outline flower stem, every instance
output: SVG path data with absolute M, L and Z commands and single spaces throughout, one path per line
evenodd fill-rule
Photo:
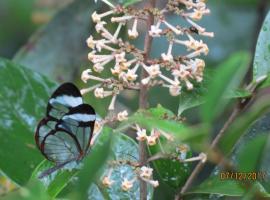
M 153 15 L 149 13 L 147 20 L 147 26 L 146 30 L 147 30 L 144 43 L 144 58 L 145 64 L 148 59 L 149 58 L 152 44 L 152 37 L 150 36 L 148 31 L 154 23 L 154 17 Z M 146 109 L 148 106 L 147 95 L 148 89 L 148 85 L 143 85 L 141 82 L 140 87 L 139 106 L 140 109 Z M 145 142 L 139 142 L 139 148 L 140 164 L 143 165 L 147 163 L 147 155 L 146 146 Z M 146 200 L 147 198 L 147 185 L 145 181 L 140 180 L 140 199 L 142 200 Z M 148 8 L 150 9 L 155 7 L 156 0 L 149 0 L 148 3 Z M 147 77 L 148 73 L 142 68 L 141 75 L 141 80 Z

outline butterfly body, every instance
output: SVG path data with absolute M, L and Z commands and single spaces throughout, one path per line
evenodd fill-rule
M 66 164 L 73 161 L 79 161 L 85 157 L 89 150 L 96 118 L 96 114 L 92 106 L 83 103 L 82 97 L 77 87 L 71 83 L 64 83 L 54 92 L 48 102 L 46 115 L 38 124 L 35 135 L 35 139 L 37 146 L 43 155 L 49 160 L 57 164 L 55 168 L 56 170 L 58 165 L 62 167 Z M 50 168 L 47 173 L 53 171 Z

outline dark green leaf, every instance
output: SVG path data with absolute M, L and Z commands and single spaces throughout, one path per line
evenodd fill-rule
M 186 193 L 188 194 L 192 194 L 196 193 L 203 194 L 217 194 L 229 196 L 241 196 L 243 195 L 245 191 L 243 187 L 241 186 L 239 182 L 231 180 L 220 180 L 222 179 L 218 176 L 216 176 L 208 179 L 201 184 L 197 187 L 189 192 Z
M 0 169 L 9 177 L 16 182 L 21 185 L 27 182 L 36 166 L 40 163 L 43 158 L 35 146 L 34 137 L 35 127 L 37 123 L 43 116 L 47 102 L 48 96 L 54 84 L 50 82 L 44 77 L 30 71 L 19 65 L 17 65 L 7 60 L 0 59 L 0 79 L 1 83 L 0 94 L 0 119 L 1 117 L 0 126 Z
M 228 196 L 233 197 L 238 197 L 242 196 L 247 193 L 246 184 L 245 186 L 246 183 L 240 181 L 224 179 L 224 175 L 222 179 L 222 174 L 221 172 L 218 176 L 214 176 L 209 178 L 201 184 L 185 194 L 215 194 Z M 265 197 L 269 197 L 269 195 L 265 190 L 262 185 L 258 182 L 254 182 L 253 186 L 254 190 L 258 191 Z
M 185 182 L 190 174 L 191 168 L 191 167 L 190 163 L 180 163 L 179 160 L 166 158 L 162 158 L 152 162 L 156 171 L 159 175 L 159 179 L 170 186 L 176 189 L 180 188 Z M 164 153 L 171 155 L 174 155 L 183 159 L 189 158 L 192 156 L 192 152 L 188 148 L 186 152 L 184 152 L 180 153 L 178 149 L 179 149 L 182 144 L 176 144 L 178 143 L 173 144 L 170 140 L 169 142 L 164 139 L 160 138 L 160 143 L 159 145 L 149 146 L 148 148 L 150 156 L 156 155 L 157 154 L 161 152 Z
M 128 121 L 125 122 L 121 124 L 119 128 L 120 130 L 124 128 L 133 124 L 138 124 L 143 127 L 150 131 L 154 128 L 157 129 L 163 130 L 163 131 L 173 135 L 175 139 L 182 142 L 186 142 L 190 144 L 197 144 L 203 141 L 204 140 L 207 133 L 205 129 L 205 126 L 204 128 L 200 127 L 200 129 L 197 127 L 193 128 L 189 128 L 182 123 L 184 122 L 179 121 L 177 118 L 171 111 L 164 108 L 160 105 L 156 108 L 154 108 L 147 110 L 142 110 L 129 117 Z
M 249 55 L 243 52 L 239 52 L 234 54 L 227 60 L 219 66 L 218 66 L 216 71 L 213 75 L 213 79 L 209 84 L 208 93 L 205 97 L 205 103 L 202 107 L 202 114 L 204 121 L 209 122 L 213 121 L 216 116 L 223 110 L 225 106 L 229 99 L 225 99 L 226 95 L 230 92 L 238 88 L 248 68 L 249 59 Z
M 253 80 L 254 82 L 264 76 L 268 76 L 268 75 L 270 72 L 270 65 L 269 67 L 270 59 L 270 39 L 269 41 L 270 35 L 270 12 L 269 12 L 263 24 L 257 43 L 254 61 L 253 72 Z M 263 87 L 269 86 L 269 84 L 269 82 L 266 82 L 268 85 L 264 84 L 263 83 Z
M 216 72 L 213 70 L 206 70 L 204 73 L 204 78 L 203 82 L 195 85 L 193 90 L 189 91 L 188 90 L 184 90 L 180 95 L 179 105 L 178 110 L 178 116 L 180 116 L 184 111 L 202 104 L 206 101 L 205 100 L 204 98 L 205 94 L 209 93 L 209 90 L 207 89 L 213 78 L 213 74 Z M 245 98 L 251 96 L 251 94 L 249 91 L 242 89 L 236 89 L 232 90 L 229 90 L 224 96 L 225 99 L 238 98 Z
M 31 180 L 26 186 L 21 188 L 17 191 L 9 193 L 8 195 L 0 199 L 5 200 L 19 200 L 17 199 L 24 200 L 38 200 L 36 199 L 43 200 L 49 200 L 50 198 L 46 192 L 46 190 L 44 186 L 39 182 L 36 180 Z
M 222 150 L 225 155 L 229 154 L 232 150 L 234 146 L 240 138 L 252 124 L 255 120 L 256 120 L 261 116 L 262 116 L 269 110 L 270 106 L 269 97 L 264 97 L 264 98 L 258 101 L 252 106 L 248 112 L 244 114 L 235 121 L 230 127 L 221 139 L 219 145 L 220 149 Z
M 263 135 L 255 138 L 247 143 L 241 148 L 239 153 L 237 157 L 238 169 L 241 172 L 255 172 L 262 173 L 260 178 L 259 176 L 258 179 L 263 179 L 262 175 L 263 176 L 265 172 L 260 171 L 261 167 L 261 164 L 266 156 L 269 152 L 270 148 L 269 149 L 270 142 L 269 138 L 270 138 L 268 135 Z
M 74 188 L 74 192 L 72 192 L 72 199 L 87 199 L 88 194 L 88 190 L 90 186 L 94 181 L 105 163 L 106 160 L 111 148 L 111 140 L 113 136 L 112 133 L 112 129 L 105 127 L 102 133 L 103 137 L 95 144 L 95 148 L 92 149 L 91 154 L 91 155 L 86 158 L 85 158 L 83 167 L 78 174 L 78 182 L 76 182 L 76 184 Z

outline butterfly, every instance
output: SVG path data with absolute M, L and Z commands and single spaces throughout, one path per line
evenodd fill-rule
M 48 101 L 46 115 L 38 124 L 36 129 L 35 136 L 36 145 L 43 155 L 50 161 L 54 162 L 55 166 L 43 172 L 39 177 L 40 178 L 46 176 L 63 167 L 67 164 L 74 161 L 79 161 L 83 159 L 89 151 L 95 123 L 96 119 L 96 113 L 92 106 L 83 103 L 82 95 L 77 87 L 71 83 L 64 83 L 56 89 Z

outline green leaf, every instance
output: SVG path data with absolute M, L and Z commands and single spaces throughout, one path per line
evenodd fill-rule
M 211 70 L 207 69 L 204 73 L 204 77 L 203 82 L 194 85 L 194 89 L 190 91 L 184 89 L 180 95 L 178 111 L 178 116 L 181 116 L 182 113 L 187 110 L 191 108 L 193 108 L 205 103 L 205 99 L 204 98 L 205 94 L 208 94 L 209 92 L 208 88 L 211 83 L 211 82 L 215 73 L 217 73 L 216 70 Z M 249 91 L 243 89 L 239 89 L 235 88 L 234 90 L 229 90 L 224 96 L 225 99 L 238 98 L 244 98 L 248 97 L 252 95 Z
M 0 119 L 0 169 L 10 178 L 17 183 L 21 185 L 25 184 L 27 182 L 36 166 L 43 160 L 42 156 L 36 147 L 34 140 L 35 127 L 38 122 L 43 116 L 47 103 L 48 95 L 51 91 L 54 85 L 53 83 L 49 81 L 44 77 L 30 71 L 21 66 L 4 59 L 0 59 L 0 79 L 1 83 L 0 94 Z
M 47 189 L 47 193 L 48 193 L 50 197 L 54 198 L 67 186 L 69 182 L 78 172 L 77 170 L 65 170 L 60 172 L 59 172 L 53 180 L 49 185 Z
M 204 75 L 204 79 L 202 83 L 199 83 L 195 85 L 193 90 L 189 91 L 190 90 L 184 90 L 180 95 L 178 111 L 178 116 L 182 116 L 181 115 L 184 111 L 189 109 L 200 105 L 204 103 L 204 99 L 203 98 L 204 94 L 208 92 L 207 87 L 209 83 L 210 78 L 210 74 L 212 74 L 212 71 L 208 70 L 206 70 Z
M 264 76 L 268 76 L 270 72 L 270 65 L 269 67 L 270 59 L 270 39 L 269 41 L 270 35 L 270 12 L 269 12 L 263 24 L 257 43 L 255 54 L 253 70 L 253 80 L 254 82 Z M 262 87 L 266 87 L 269 86 L 269 81 L 266 81 L 267 84 L 263 84 Z
M 93 148 L 90 154 L 83 162 L 83 168 L 79 171 L 78 176 L 78 180 L 75 185 L 74 187 L 74 191 L 72 193 L 72 199 L 87 199 L 88 194 L 88 190 L 90 186 L 94 181 L 105 163 L 105 162 L 110 151 L 111 145 L 111 140 L 113 136 L 111 135 L 112 131 L 112 129 L 105 127 L 104 128 L 103 132 L 102 130 L 103 137 L 95 144 L 95 148 Z
M 224 97 L 227 98 L 244 98 L 251 97 L 252 93 L 250 91 L 243 89 L 238 89 L 234 90 L 228 91 L 228 94 Z
M 263 173 L 264 172 L 260 172 L 262 162 L 266 159 L 264 159 L 268 153 L 270 149 L 270 140 L 268 135 L 261 135 L 263 136 L 258 136 L 252 140 L 250 141 L 240 148 L 239 153 L 237 156 L 238 170 L 241 172 L 254 172 Z M 259 177 L 257 178 L 263 179 L 263 177 Z
M 222 175 L 220 172 L 219 176 L 214 176 L 209 178 L 202 183 L 201 184 L 190 191 L 185 193 L 185 195 L 194 194 L 212 194 L 223 195 L 231 197 L 238 197 L 242 196 L 248 192 L 248 191 L 244 182 L 232 180 L 228 180 L 224 179 L 224 176 L 222 179 Z M 254 189 L 255 190 L 265 197 L 269 197 L 269 195 L 265 190 L 263 186 L 258 182 L 254 182 L 252 185 Z
M 177 160 L 166 158 L 161 158 L 152 162 L 156 171 L 157 171 L 160 180 L 167 184 L 175 189 L 177 189 L 184 185 L 185 182 L 190 174 L 191 170 L 191 164 L 189 163 L 181 163 Z M 164 139 L 160 138 L 160 143 L 159 145 L 149 146 L 148 148 L 150 156 L 152 156 L 162 152 L 167 154 L 174 155 L 183 159 L 189 158 L 193 155 L 192 154 L 191 150 L 187 147 L 188 148 L 186 152 L 182 152 L 176 151 L 184 144 L 177 143 L 179 144 L 175 143 L 175 144 L 170 141 L 169 142 Z M 162 148 L 167 146 L 168 146 L 168 144 L 170 148 Z
M 0 199 L 5 200 L 19 200 L 17 199 L 24 200 L 35 200 L 37 199 L 42 200 L 46 200 L 50 199 L 50 198 L 46 192 L 45 188 L 41 183 L 36 180 L 32 180 L 25 186 L 14 192 L 9 193 L 9 194 L 2 198 Z
M 208 93 L 205 97 L 205 103 L 202 107 L 202 116 L 205 122 L 209 122 L 213 121 L 216 116 L 222 111 L 228 102 L 228 99 L 224 99 L 229 92 L 238 88 L 248 68 L 249 59 L 249 55 L 243 52 L 239 52 L 234 54 L 227 60 L 219 66 L 217 68 L 216 73 L 213 74 L 213 79 L 209 84 Z
M 228 155 L 232 150 L 234 146 L 240 138 L 252 124 L 255 120 L 256 120 L 261 116 L 262 116 L 269 110 L 270 106 L 269 97 L 267 96 L 259 100 L 251 107 L 249 111 L 245 113 L 240 117 L 232 124 L 224 135 L 221 139 L 219 145 L 218 145 L 220 149 L 226 155 Z
M 204 128 L 200 127 L 200 130 L 198 127 L 190 128 L 189 128 L 183 124 L 184 123 L 178 120 L 178 119 L 171 111 L 164 108 L 160 105 L 158 105 L 157 108 L 152 108 L 148 110 L 140 110 L 133 115 L 129 117 L 129 119 L 121 124 L 120 125 L 118 129 L 120 130 L 125 128 L 133 124 L 137 124 L 145 128 L 150 131 L 155 128 L 155 129 L 159 129 L 162 130 L 167 133 L 171 134 L 178 140 L 185 143 L 193 144 L 197 144 L 203 141 L 204 140 L 207 133 L 205 129 L 205 126 Z
M 185 194 L 216 194 L 230 196 L 242 196 L 245 192 L 244 188 L 241 186 L 239 182 L 232 180 L 220 180 L 222 179 L 218 176 L 215 176 L 208 179 L 201 184 L 199 186 L 188 192 Z

